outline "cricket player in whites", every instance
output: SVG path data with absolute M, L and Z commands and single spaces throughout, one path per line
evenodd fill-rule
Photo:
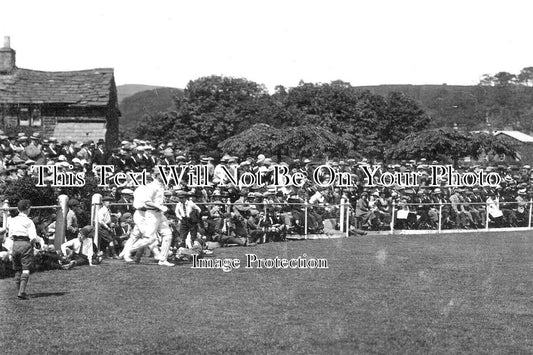
M 175 264 L 168 262 L 167 259 L 172 239 L 172 233 L 167 220 L 164 214 L 168 209 L 164 204 L 164 186 L 159 172 L 155 168 L 151 175 L 152 181 L 146 185 L 140 185 L 134 192 L 133 206 L 136 210 L 133 217 L 135 225 L 131 233 L 130 239 L 126 244 L 123 251 L 124 260 L 132 263 L 131 252 L 137 252 L 137 262 L 146 248 L 152 249 L 155 258 L 159 260 L 159 265 L 166 266 L 175 266 Z M 157 233 L 162 237 L 162 243 L 161 250 L 158 249 Z

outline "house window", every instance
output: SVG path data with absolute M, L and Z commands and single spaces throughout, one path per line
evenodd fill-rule
M 19 116 L 19 126 L 30 126 L 30 109 L 25 107 L 19 109 L 19 113 L 18 118 Z
M 41 111 L 39 108 L 21 107 L 19 110 L 18 114 L 19 126 L 42 126 Z
M 41 115 L 41 111 L 39 108 L 35 108 L 32 110 L 31 125 L 32 126 L 41 126 L 42 124 Z

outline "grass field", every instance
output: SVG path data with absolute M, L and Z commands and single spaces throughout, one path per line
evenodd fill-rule
M 249 248 L 237 247 L 216 249 L 215 258 L 239 258 L 244 263 L 246 253 L 254 253 L 261 257 L 297 257 L 303 255 L 327 259 L 329 268 L 325 270 L 236 269 L 232 271 L 191 269 L 190 264 L 169 268 L 148 264 L 132 265 L 111 261 L 98 266 L 32 274 L 29 287 L 30 301 L 20 301 L 16 297 L 12 279 L 0 280 L 0 352 L 4 354 L 19 353 L 111 353 L 121 354 L 142 353 L 317 353 L 406 353 L 533 353 L 533 232 L 513 232 L 499 235 L 495 233 L 418 236 L 381 236 L 273 243 Z

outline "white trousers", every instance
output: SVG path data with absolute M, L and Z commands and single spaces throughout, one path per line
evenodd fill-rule
M 144 211 L 137 210 L 134 214 L 133 218 L 135 225 L 131 233 L 131 236 L 124 248 L 124 255 L 130 257 L 132 252 L 142 252 L 142 250 L 148 247 L 153 251 L 156 258 L 162 261 L 166 261 L 169 252 L 172 239 L 172 233 L 167 220 L 161 211 L 150 210 Z M 158 234 L 162 239 L 161 251 L 158 250 Z

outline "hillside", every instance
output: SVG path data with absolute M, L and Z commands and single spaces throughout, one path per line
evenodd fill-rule
M 152 90 L 158 88 L 162 87 L 160 86 L 147 85 L 137 84 L 124 84 L 126 85 L 121 85 L 117 86 L 117 93 L 119 105 L 121 103 L 123 99 L 127 97 L 135 94 L 142 91 Z
M 167 111 L 173 107 L 173 98 L 182 94 L 184 92 L 180 89 L 172 88 L 156 88 L 156 89 L 141 91 L 126 97 L 120 102 L 119 107 L 122 115 L 120 118 L 119 125 L 121 133 L 126 134 L 131 131 L 142 122 L 146 115 L 148 116 Z
M 394 91 L 401 92 L 417 101 L 431 117 L 430 128 L 451 127 L 456 123 L 460 128 L 473 130 L 486 129 L 488 123 L 494 129 L 514 129 L 529 132 L 533 132 L 533 87 L 518 85 L 494 86 L 464 86 L 443 84 L 441 85 L 395 85 L 361 86 L 356 88 L 363 90 L 367 90 L 375 94 L 385 96 Z

